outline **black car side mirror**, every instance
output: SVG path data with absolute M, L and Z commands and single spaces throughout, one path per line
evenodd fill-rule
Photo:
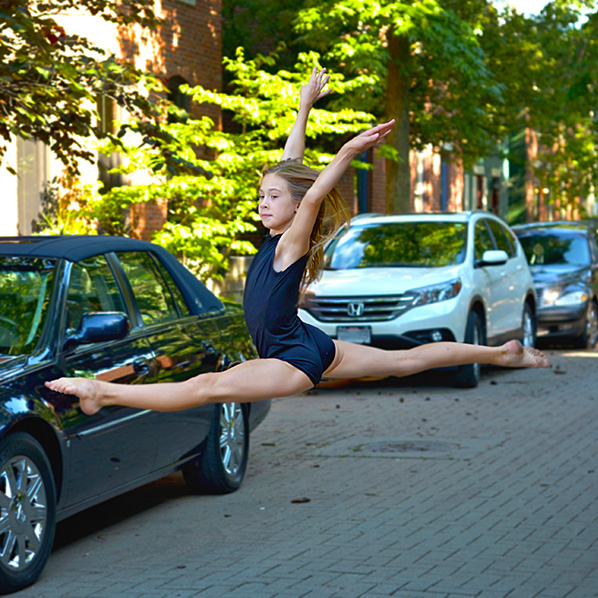
M 80 324 L 77 330 L 68 336 L 65 342 L 64 349 L 69 349 L 77 345 L 91 343 L 105 342 L 124 338 L 127 334 L 130 327 L 128 318 L 123 312 L 88 312 L 82 316 Z

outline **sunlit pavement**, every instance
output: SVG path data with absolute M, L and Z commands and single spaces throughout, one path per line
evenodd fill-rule
M 488 370 L 477 390 L 456 390 L 437 372 L 406 381 L 389 381 L 318 390 L 302 397 L 276 401 L 269 418 L 253 436 L 249 473 L 241 490 L 229 496 L 191 496 L 178 476 L 171 476 L 60 523 L 56 547 L 38 584 L 15 596 L 80 598 L 87 597 L 312 597 L 489 598 L 592 598 L 598 593 L 598 352 L 561 350 L 548 352 L 555 366 L 552 370 Z

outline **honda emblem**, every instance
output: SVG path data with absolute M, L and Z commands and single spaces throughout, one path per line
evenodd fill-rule
M 353 302 L 348 304 L 347 308 L 347 312 L 349 316 L 355 317 L 359 317 L 363 315 L 364 311 L 364 303 L 360 302 Z

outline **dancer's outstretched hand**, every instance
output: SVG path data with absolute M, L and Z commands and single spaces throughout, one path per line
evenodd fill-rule
M 393 119 L 389 122 L 380 124 L 360 134 L 346 143 L 344 147 L 357 154 L 376 146 L 381 143 L 384 138 L 389 134 L 395 124 L 395 120 Z
M 329 94 L 331 91 L 330 89 L 324 90 L 329 81 L 330 76 L 325 74 L 327 69 L 323 68 L 318 72 L 317 67 L 314 67 L 309 82 L 302 86 L 300 92 L 300 105 L 310 109 L 314 105 L 316 101 Z

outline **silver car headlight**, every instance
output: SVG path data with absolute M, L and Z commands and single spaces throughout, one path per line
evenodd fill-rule
M 451 299 L 457 296 L 462 287 L 462 282 L 460 278 L 455 279 L 442 283 L 411 290 L 416 296 L 413 301 L 412 307 L 431 304 Z
M 549 288 L 544 290 L 542 297 L 542 307 L 558 306 L 556 307 L 578 306 L 586 303 L 589 297 L 588 293 L 583 290 L 572 290 L 568 291 L 557 288 Z

